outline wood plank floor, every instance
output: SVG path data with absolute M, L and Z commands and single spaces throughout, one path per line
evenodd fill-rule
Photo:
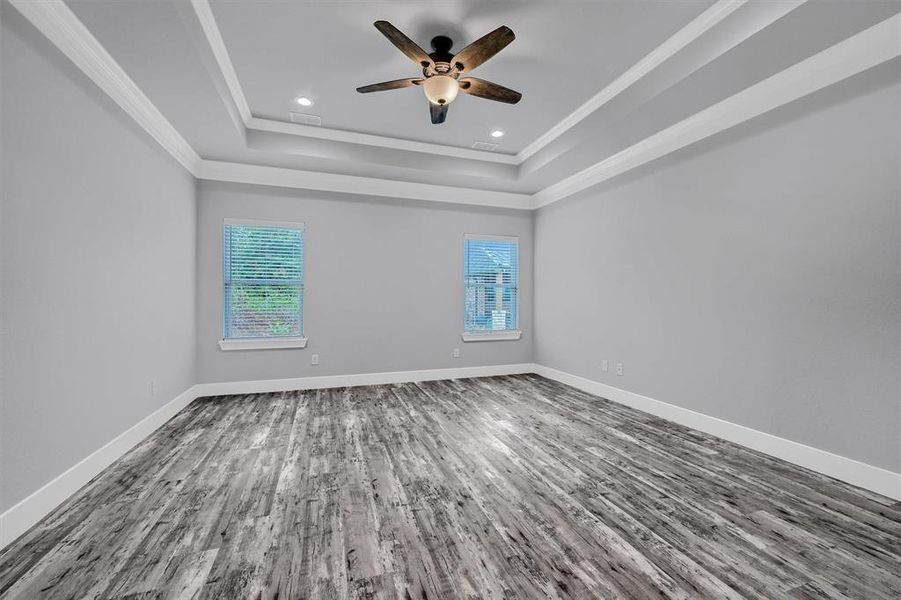
M 534 375 L 515 376 L 198 399 L 0 554 L 0 598 L 391 598 L 414 599 L 477 598 L 901 598 L 901 504 Z

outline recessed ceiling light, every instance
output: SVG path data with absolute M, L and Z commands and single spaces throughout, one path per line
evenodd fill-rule
M 500 130 L 494 130 L 489 134 L 494 138 L 499 138 L 504 136 L 504 131 Z
M 301 96 L 296 99 L 296 102 L 300 105 L 305 107 L 309 107 L 313 104 L 312 100 L 306 97 Z

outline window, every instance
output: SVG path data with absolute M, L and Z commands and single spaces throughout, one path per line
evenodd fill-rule
M 223 229 L 223 281 L 224 285 L 223 340 L 219 343 L 222 350 L 305 347 L 307 341 L 303 336 L 304 252 L 304 225 L 300 223 L 284 223 L 260 221 L 238 221 L 226 219 Z
M 468 235 L 464 236 L 464 341 L 519 339 L 521 333 L 518 328 L 518 238 L 510 237 Z

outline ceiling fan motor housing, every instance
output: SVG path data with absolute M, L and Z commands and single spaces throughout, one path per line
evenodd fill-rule
M 446 36 L 440 35 L 435 37 L 431 41 L 431 45 L 433 52 L 429 54 L 433 64 L 424 67 L 424 75 L 428 76 L 436 74 L 445 74 L 450 72 L 452 68 L 451 63 L 453 56 L 450 51 L 453 46 L 453 40 Z
M 445 61 L 449 61 L 452 56 L 450 51 L 453 46 L 453 40 L 447 36 L 439 35 L 431 39 L 431 46 L 433 50 L 433 55 L 438 55 L 444 58 Z

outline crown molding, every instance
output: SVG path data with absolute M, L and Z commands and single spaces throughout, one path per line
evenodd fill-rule
M 246 129 L 281 133 L 305 137 L 399 150 L 440 155 L 451 157 L 514 165 L 520 164 L 515 155 L 490 152 L 433 143 L 416 141 L 359 132 L 322 127 L 315 127 L 292 123 L 254 117 L 245 96 L 235 69 L 208 0 L 190 0 L 205 36 L 229 90 L 232 100 L 243 120 Z
M 245 125 L 253 117 L 237 75 L 214 17 L 210 4 L 207 0 L 191 0 L 191 4 L 200 23 L 203 32 L 206 38 L 240 116 Z
M 62 0 L 10 0 L 12 4 L 43 34 L 108 96 L 112 99 L 195 178 L 365 195 L 530 210 L 531 195 L 399 181 L 207 160 L 202 159 L 65 4 Z M 451 148 L 456 151 L 465 149 Z
M 718 0 L 718 1 L 644 57 L 604 88 L 542 135 L 516 154 L 516 158 L 520 164 L 535 154 L 645 76 L 658 66 L 679 52 L 745 4 L 748 0 Z M 806 0 L 799 0 L 798 5 Z
M 397 198 L 525 210 L 532 210 L 532 195 L 392 180 L 256 165 L 208 160 L 202 160 L 196 174 L 197 179 L 354 194 L 391 198 Z
M 476 189 L 216 161 L 202 159 L 61 0 L 9 0 L 24 16 L 196 178 L 353 194 L 527 210 L 539 208 L 560 200 L 823 88 L 901 55 L 898 33 L 901 28 L 901 15 L 896 15 L 770 77 L 579 172 L 531 194 Z M 304 126 L 250 118 L 254 124 L 272 131 Z M 401 144 L 421 143 L 385 138 Z M 804 0 L 793 0 L 793 7 L 801 4 Z M 192 0 L 196 3 L 206 4 L 206 0 Z M 466 149 L 446 147 L 458 152 Z
M 61 0 L 9 0 L 12 4 L 102 90 L 128 114 L 188 171 L 193 173 L 201 158 L 90 32 Z
M 246 123 L 246 129 L 286 134 L 361 145 L 375 146 L 389 149 L 440 155 L 457 158 L 512 165 L 519 165 L 514 155 L 484 151 L 445 145 L 363 133 L 359 132 L 305 125 L 291 122 L 285 122 L 255 117 L 251 117 Z
M 708 31 L 745 4 L 749 0 L 719 0 L 586 102 L 517 154 L 504 154 L 446 145 L 323 127 L 316 127 L 255 117 L 252 114 L 208 0 L 190 0 L 234 102 L 243 120 L 246 129 L 280 133 L 341 142 L 505 164 L 518 166 L 674 55 Z M 787 0 L 791 10 L 807 0 Z
M 533 208 L 539 208 L 555 202 L 708 137 L 718 133 L 901 55 L 899 36 L 901 29 L 901 15 L 895 15 L 770 77 L 659 132 L 579 172 L 541 190 L 533 195 Z

